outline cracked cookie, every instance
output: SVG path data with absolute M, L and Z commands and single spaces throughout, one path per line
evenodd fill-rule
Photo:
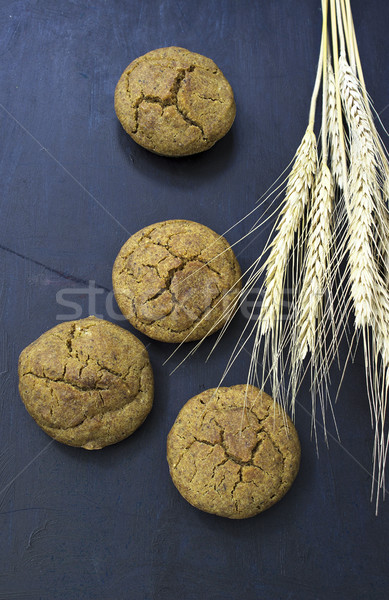
M 233 93 L 230 85 L 220 70 L 213 61 L 206 57 L 179 47 L 169 47 L 151 51 L 130 63 L 121 76 L 115 89 L 115 110 L 118 118 L 126 132 L 140 145 L 157 154 L 176 157 L 194 154 L 209 149 L 228 132 L 234 120 L 236 111 Z
M 147 352 L 143 344 L 129 332 L 107 321 L 92 316 L 81 320 L 62 323 L 49 330 L 23 350 L 19 358 L 19 391 L 27 410 L 41 428 L 54 439 L 65 444 L 82 447 L 90 450 L 97 449 L 120 441 L 132 434 L 142 423 L 151 409 L 153 400 L 153 375 Z
M 241 287 L 241 274 L 239 265 L 231 248 L 226 240 L 204 225 L 185 220 L 169 220 L 146 227 L 135 234 L 123 245 L 116 259 L 113 269 L 113 286 L 116 300 L 122 312 L 135 328 L 150 337 L 159 341 L 175 343 L 197 340 L 218 330 L 232 316 Z
M 291 486 L 298 472 L 300 459 L 300 444 L 295 427 L 283 409 L 266 394 L 253 386 L 238 385 L 207 390 L 188 401 L 181 410 L 168 436 L 167 447 L 167 458 L 172 479 L 179 492 L 190 504 L 203 511 L 234 519 L 251 517 L 265 510 L 281 499 Z

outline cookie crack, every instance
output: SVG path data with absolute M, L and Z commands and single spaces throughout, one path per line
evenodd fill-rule
M 38 375 L 32 372 L 27 372 L 22 375 L 24 376 L 29 375 L 34 377 L 40 379 L 44 380 L 48 382 L 61 383 L 69 386 L 79 391 L 85 392 L 89 392 L 99 390 L 101 391 L 110 389 L 105 387 L 103 388 L 99 388 L 84 386 L 78 384 L 63 380 L 62 378 L 51 378 L 45 375 Z
M 169 269 L 164 281 L 164 286 L 159 289 L 154 295 L 146 300 L 146 304 L 149 302 L 154 300 L 161 296 L 166 291 L 170 293 L 175 304 L 179 304 L 179 303 L 174 293 L 170 288 L 171 282 L 176 272 L 182 271 L 185 267 L 190 261 L 185 261 L 185 259 L 182 259 L 182 263 L 180 266 Z M 159 277 L 160 277 L 156 266 L 150 265 L 146 266 L 153 266 L 157 273 Z M 164 315 L 164 316 L 160 318 L 164 318 L 168 315 Z
M 88 354 L 85 360 L 85 364 L 81 365 L 80 369 L 79 370 L 79 378 L 81 378 L 82 373 L 85 368 L 89 366 L 90 356 Z M 66 371 L 67 366 L 65 362 L 64 372 L 62 377 L 64 379 Z
M 126 378 L 127 378 L 132 367 L 131 364 L 129 367 L 126 373 L 126 374 L 121 373 L 113 369 L 102 364 L 97 360 L 95 360 L 96 364 L 100 367 L 100 371 L 104 371 L 118 378 L 125 383 L 126 383 Z M 139 377 L 146 366 L 145 362 L 139 370 Z
M 207 440 L 199 439 L 201 438 L 194 437 L 194 439 L 188 447 L 189 448 L 196 442 L 206 445 L 213 447 L 211 448 L 215 447 L 216 444 L 212 443 Z
M 173 333 L 181 334 L 185 334 L 185 332 L 190 331 L 194 328 L 194 326 L 207 317 L 210 312 L 212 311 L 212 307 L 207 307 L 201 314 L 192 321 L 191 325 L 186 328 L 177 330 L 170 327 L 167 327 L 159 322 L 160 321 L 171 314 L 166 315 L 160 319 L 156 319 L 153 321 L 146 323 L 148 324 L 152 324 L 158 327 L 163 328 L 163 330 Z M 213 327 L 208 334 L 209 336 L 213 331 Z M 138 316 L 138 320 L 143 323 L 139 318 Z M 174 308 L 170 311 L 173 312 Z M 176 306 L 176 304 L 173 305 Z
M 69 356 L 70 357 L 72 356 L 73 348 L 73 346 L 72 346 L 75 335 L 76 324 L 74 322 L 71 326 L 70 333 L 69 331 L 69 336 L 66 341 L 66 345 L 68 350 Z
M 149 364 L 145 361 L 139 368 L 139 372 L 137 368 L 136 370 L 138 371 L 137 375 L 139 379 L 139 385 L 141 385 L 141 380 L 142 374 L 144 370 L 148 365 Z M 128 369 L 126 373 L 123 377 L 124 380 L 126 380 L 130 373 L 130 372 L 134 367 L 135 366 L 130 364 Z M 144 391 L 140 388 L 142 387 L 139 387 L 139 391 Z
M 167 60 L 158 60 L 155 58 L 149 58 L 145 55 L 140 57 L 141 61 L 139 60 L 133 65 L 131 69 L 126 70 L 126 76 L 129 77 L 133 72 L 141 63 L 141 62 L 145 62 L 153 64 L 154 66 L 158 66 L 162 68 L 168 68 L 172 66 L 172 63 Z M 203 65 L 199 64 L 192 64 L 190 67 L 186 67 L 192 70 L 195 68 L 205 71 L 214 75 L 218 74 L 219 70 L 216 66 L 209 68 Z
M 268 432 L 267 431 L 264 427 L 263 423 L 268 417 L 270 413 L 270 406 L 268 406 L 267 411 L 264 417 L 260 419 L 257 414 L 253 411 L 253 408 L 249 406 L 245 406 L 245 410 L 248 410 L 254 417 L 257 421 L 259 425 L 260 428 L 258 432 L 265 431 L 266 434 Z
M 39 378 L 44 379 L 48 386 L 51 396 L 53 404 L 58 404 L 58 399 L 52 386 L 50 386 L 50 382 L 57 382 L 62 383 L 80 391 L 85 392 L 97 392 L 101 405 L 100 409 L 93 410 L 89 406 L 87 411 L 80 417 L 76 423 L 68 426 L 56 425 L 52 423 L 48 424 L 45 420 L 42 421 L 36 417 L 34 417 L 45 429 L 49 429 L 55 431 L 65 431 L 74 430 L 83 425 L 86 420 L 91 420 L 97 418 L 103 418 L 107 413 L 111 415 L 122 411 L 130 404 L 137 400 L 138 396 L 143 391 L 140 386 L 135 394 L 127 398 L 125 402 L 120 406 L 113 408 L 105 404 L 104 398 L 101 392 L 110 390 L 110 388 L 86 388 L 57 379 L 35 375 L 34 373 L 27 373 Z M 53 416 L 53 406 L 50 406 L 50 415 Z
M 85 392 L 100 391 L 109 391 L 109 387 L 103 387 L 96 385 L 94 387 L 82 385 L 77 383 L 65 380 L 63 376 L 55 378 L 56 377 L 50 377 L 44 374 L 43 375 L 39 375 L 31 371 L 23 373 L 23 376 L 29 375 L 49 382 L 60 383 L 67 385 L 79 391 Z M 118 372 L 103 365 L 97 360 L 91 358 L 88 354 L 85 364 L 81 365 L 79 373 L 81 375 L 82 371 L 89 365 L 89 361 L 93 361 L 99 368 L 96 375 L 100 381 L 101 375 L 105 372 L 109 373 L 115 377 L 119 378 L 122 382 L 126 384 L 126 380 L 133 366 L 134 365 L 130 365 L 126 373 L 124 374 Z M 135 397 L 139 394 L 140 388 L 140 381 L 142 373 L 147 364 L 146 361 L 139 369 L 138 373 L 136 373 L 138 380 L 138 389 L 135 395 L 131 395 Z M 65 362 L 64 373 L 66 373 L 67 364 Z
M 281 482 L 283 485 L 284 481 L 285 467 L 285 462 L 286 458 L 281 450 L 281 449 L 270 434 L 269 430 L 264 428 L 263 429 L 263 430 L 269 438 L 275 449 L 280 454 L 282 462 L 282 471 Z
M 133 240 L 130 248 L 120 257 L 119 275 L 129 274 L 131 278 L 131 282 L 122 281 L 120 290 L 118 283 L 114 284 L 116 294 L 123 295 L 123 305 L 128 303 L 127 317 L 131 321 L 132 315 L 137 328 L 146 333 L 152 328 L 176 335 L 184 336 L 194 328 L 203 325 L 207 327 L 208 322 L 216 312 L 217 316 L 214 331 L 222 319 L 231 318 L 235 308 L 235 297 L 238 292 L 238 282 L 228 285 L 229 272 L 210 263 L 209 258 L 203 256 L 204 248 L 194 249 L 189 257 L 183 256 L 179 249 L 174 250 L 173 238 L 188 231 L 188 225 L 185 221 L 181 229 L 170 232 L 162 227 L 159 233 L 162 239 L 153 239 L 153 232 L 158 229 L 158 225 L 142 233 Z M 196 303 L 197 296 L 188 296 L 185 291 L 181 298 L 177 291 L 171 289 L 171 283 L 176 273 L 185 270 L 187 264 L 198 262 L 190 273 L 181 277 L 181 281 L 176 283 L 178 291 L 186 288 L 183 286 L 187 283 L 189 293 L 191 286 L 191 279 L 205 268 L 208 272 L 204 275 L 212 280 L 207 297 L 198 298 L 200 302 Z M 166 291 L 170 293 L 162 307 L 159 305 L 157 316 L 148 308 L 143 315 L 142 307 L 157 301 Z M 156 279 L 152 279 L 152 290 L 143 290 L 142 283 L 146 275 L 152 278 L 155 273 Z M 134 264 L 129 264 L 129 257 L 138 251 L 140 260 L 136 258 Z M 172 90 L 179 87 L 180 78 L 178 76 Z M 229 266 L 236 270 L 235 261 L 229 261 Z M 162 258 L 158 247 L 167 252 Z M 228 307 L 221 303 L 224 299 L 228 303 Z M 170 266 L 169 261 L 179 265 Z M 174 318 L 178 324 L 170 322 Z M 160 266 L 166 260 L 166 266 Z M 137 293 L 140 287 L 141 297 Z
M 140 317 L 136 307 L 135 298 L 132 299 L 132 307 L 135 316 L 140 323 L 162 327 L 170 332 L 182 334 L 192 329 L 194 325 L 195 325 L 208 316 L 214 309 L 220 299 L 225 292 L 221 290 L 215 281 L 218 292 L 215 296 L 212 297 L 209 305 L 203 309 L 194 306 L 189 308 L 180 302 L 177 298 L 174 292 L 170 287 L 171 281 L 175 273 L 184 269 L 186 265 L 196 259 L 183 259 L 183 264 L 172 269 L 173 273 L 167 278 L 167 282 L 164 286 L 159 288 L 156 293 L 145 301 L 145 305 L 161 296 L 166 291 L 170 293 L 173 305 L 172 309 L 166 314 L 152 320 L 147 319 L 143 319 Z M 183 310 L 191 313 L 192 323 L 186 328 L 177 330 L 158 323 L 170 315 L 176 306 Z M 202 268 L 201 267 L 189 275 L 188 278 Z
M 130 404 L 135 400 L 135 398 L 131 399 L 122 406 L 115 408 L 111 408 L 105 405 L 104 401 L 101 395 L 102 408 L 94 413 L 84 414 L 83 418 L 77 423 L 66 427 L 62 426 L 49 425 L 45 425 L 45 429 L 56 431 L 65 431 L 74 430 L 80 428 L 86 421 L 101 417 L 102 419 L 107 415 L 111 415 L 122 411 Z
M 150 242 L 167 250 L 172 257 L 178 258 L 187 264 L 187 262 L 197 260 L 202 263 L 203 266 L 199 268 L 199 270 L 206 267 L 222 278 L 222 273 L 209 264 L 219 256 L 219 254 L 210 259 L 207 259 L 202 256 L 204 249 L 199 252 L 190 258 L 185 258 L 178 254 L 174 253 L 169 244 L 170 239 L 176 235 L 180 235 L 177 233 L 173 233 L 169 234 L 165 243 L 163 243 L 150 237 L 152 232 L 156 229 L 142 235 L 142 237 L 137 242 L 138 246 L 141 244 L 142 240 L 146 239 L 150 241 Z M 128 261 L 129 257 L 133 254 L 135 250 L 132 250 L 122 258 L 124 263 Z M 131 271 L 124 265 L 120 273 L 124 271 Z M 235 261 L 231 261 L 232 267 L 236 267 Z M 157 265 L 165 259 L 164 257 L 158 261 Z M 221 254 L 230 249 L 227 247 Z M 152 266 L 156 269 L 155 265 L 146 265 L 148 266 Z
M 240 459 L 231 454 L 227 447 L 225 440 L 225 430 L 213 416 L 214 423 L 219 427 L 222 441 L 216 444 L 221 446 L 230 460 L 231 460 L 242 468 L 246 466 L 250 466 L 259 470 L 265 473 L 271 478 L 271 474 L 267 472 L 264 468 L 254 463 L 254 457 L 255 453 L 261 444 L 262 444 L 263 440 L 257 438 L 257 442 L 251 451 L 251 456 L 247 461 Z M 242 433 L 246 429 L 252 428 L 249 424 L 246 428 L 242 429 Z M 260 433 L 261 430 L 258 430 L 256 434 Z
M 165 245 L 156 241 L 150 240 L 156 245 L 162 247 L 167 250 L 172 257 L 177 258 L 181 261 L 181 264 L 168 270 L 168 274 L 164 279 L 164 287 L 162 287 L 151 297 L 145 301 L 148 302 L 155 299 L 165 291 L 170 291 L 170 285 L 175 273 L 181 271 L 191 262 L 196 261 L 200 262 L 202 266 L 198 267 L 195 271 L 191 273 L 182 281 L 180 285 L 205 268 L 207 268 L 221 279 L 223 278 L 223 274 L 216 269 L 210 266 L 206 260 L 201 257 L 201 252 L 190 258 L 186 258 L 172 252 L 168 245 Z M 219 300 L 222 295 L 226 297 L 234 292 L 234 288 L 237 287 L 237 282 L 227 290 L 220 288 L 217 282 L 214 283 L 218 288 L 219 294 L 212 299 L 210 306 L 212 308 Z M 124 263 L 119 273 L 121 274 L 125 272 L 129 274 L 137 284 L 141 284 L 143 280 L 143 273 L 137 278 L 133 270 Z M 169 257 L 163 257 L 155 264 L 148 263 L 146 264 L 142 264 L 142 267 L 148 267 L 153 269 L 158 277 L 161 278 L 158 268 L 159 264 Z
M 236 482 L 234 484 L 231 490 L 231 494 L 232 502 L 234 503 L 235 509 L 236 511 L 240 510 L 238 508 L 238 502 L 234 497 L 234 493 L 238 485 L 238 484 L 242 482 L 242 468 L 241 466 L 238 472 L 238 478 Z
M 133 104 L 135 126 L 132 130 L 132 134 L 136 134 L 139 128 L 139 108 L 142 103 L 154 103 L 159 104 L 162 108 L 162 113 L 167 106 L 174 106 L 185 122 L 199 129 L 205 142 L 209 142 L 200 123 L 190 118 L 178 104 L 178 93 L 182 83 L 187 73 L 194 71 L 195 65 L 189 66 L 191 67 L 179 69 L 178 73 L 169 91 L 168 97 L 165 99 L 149 94 L 144 94 L 143 91 Z M 131 99 L 131 96 L 129 74 L 127 74 L 127 93 Z
M 213 102 L 218 102 L 222 104 L 225 102 L 219 98 L 214 98 L 197 93 L 194 94 L 198 96 L 198 97 L 203 99 L 212 101 Z
M 185 122 L 186 122 L 190 125 L 195 127 L 199 129 L 202 135 L 204 141 L 207 142 L 209 141 L 205 134 L 203 127 L 196 121 L 195 121 L 189 117 L 188 116 L 183 110 L 183 109 L 178 106 L 178 102 L 175 105 L 177 112 L 181 115 Z

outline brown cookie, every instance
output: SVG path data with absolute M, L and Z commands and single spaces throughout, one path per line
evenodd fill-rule
M 213 61 L 199 54 L 177 47 L 169 47 L 151 51 L 130 63 L 121 76 L 115 90 L 115 108 L 117 116 L 126 132 L 140 145 L 155 153 L 168 156 L 181 156 L 194 154 L 208 149 L 227 133 L 233 123 L 236 111 L 233 93 L 229 83 Z
M 239 265 L 231 248 L 225 239 L 203 225 L 188 220 L 170 220 L 145 227 L 128 239 L 118 254 L 113 269 L 113 286 L 116 300 L 122 312 L 135 328 L 152 338 L 161 341 L 174 343 L 201 339 L 219 329 L 233 313 L 241 286 Z
M 65 444 L 91 449 L 98 449 L 122 440 L 139 428 L 151 409 L 153 400 L 153 375 L 147 352 L 143 344 L 129 332 L 109 322 L 92 317 L 76 321 L 71 321 L 60 324 L 46 332 L 21 352 L 19 360 L 19 391 L 27 410 L 37 423 L 48 435 Z
M 266 394 L 253 386 L 238 385 L 207 390 L 188 401 L 181 410 L 168 436 L 167 447 L 167 458 L 173 483 L 188 502 L 203 511 L 234 519 L 251 517 L 265 510 L 281 499 L 291 486 L 298 472 L 300 459 L 300 444 L 294 425 L 284 411 Z

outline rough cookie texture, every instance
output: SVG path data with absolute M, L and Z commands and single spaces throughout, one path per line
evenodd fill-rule
M 195 507 L 207 512 L 234 519 L 251 517 L 273 505 L 288 491 L 298 472 L 300 460 L 300 443 L 294 426 L 284 411 L 266 394 L 253 386 L 238 385 L 228 388 L 209 389 L 189 400 L 181 410 L 168 436 L 167 449 L 167 458 L 173 482 L 184 498 Z
M 109 322 L 93 317 L 60 324 L 46 332 L 21 352 L 19 360 L 19 388 L 21 397 L 29 413 L 44 431 L 59 442 L 88 449 L 98 449 L 126 438 L 138 428 L 151 409 L 153 400 L 153 375 L 147 352 L 143 344 L 129 332 Z
M 171 220 L 149 226 L 134 234 L 122 247 L 116 259 L 113 270 L 113 286 L 116 299 L 122 312 L 134 327 L 156 340 L 168 342 L 177 342 L 197 340 L 220 329 L 233 312 L 241 286 L 241 272 L 233 251 L 225 239 L 201 224 L 184 220 Z
M 115 108 L 117 116 L 126 132 L 140 145 L 155 153 L 168 156 L 184 156 L 207 150 L 228 132 L 234 120 L 236 111 L 233 93 L 229 83 L 213 61 L 199 54 L 177 47 L 170 47 L 151 51 L 133 61 L 124 71 L 116 87 L 115 94 Z

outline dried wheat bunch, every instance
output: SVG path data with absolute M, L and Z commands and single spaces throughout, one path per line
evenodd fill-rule
M 375 125 L 374 113 L 366 91 L 349 0 L 322 0 L 323 24 L 320 56 L 310 107 L 308 125 L 291 165 L 290 174 L 265 197 L 266 202 L 274 193 L 272 202 L 244 237 L 254 234 L 275 215 L 274 207 L 281 193 L 284 197 L 269 238 L 263 251 L 245 275 L 247 279 L 243 286 L 240 299 L 242 303 L 253 293 L 252 309 L 229 359 L 221 382 L 249 341 L 252 346 L 247 382 L 264 386 L 270 378 L 274 398 L 293 410 L 303 378 L 309 374 L 311 378 L 312 416 L 313 429 L 316 433 L 317 404 L 320 408 L 326 433 L 326 411 L 329 405 L 334 417 L 330 384 L 330 370 L 338 355 L 341 339 L 349 343 L 349 357 L 359 339 L 363 343 L 366 365 L 366 380 L 374 434 L 373 453 L 372 492 L 376 491 L 376 510 L 380 495 L 385 489 L 385 466 L 389 442 L 386 417 L 389 388 L 389 167 L 386 150 Z M 322 91 L 321 136 L 315 136 L 316 107 L 320 87 Z M 346 329 L 351 310 L 354 316 L 353 331 Z M 291 298 L 289 311 L 284 307 L 289 293 Z M 225 324 L 215 343 L 214 348 L 227 328 Z M 242 221 L 263 205 L 258 205 Z

